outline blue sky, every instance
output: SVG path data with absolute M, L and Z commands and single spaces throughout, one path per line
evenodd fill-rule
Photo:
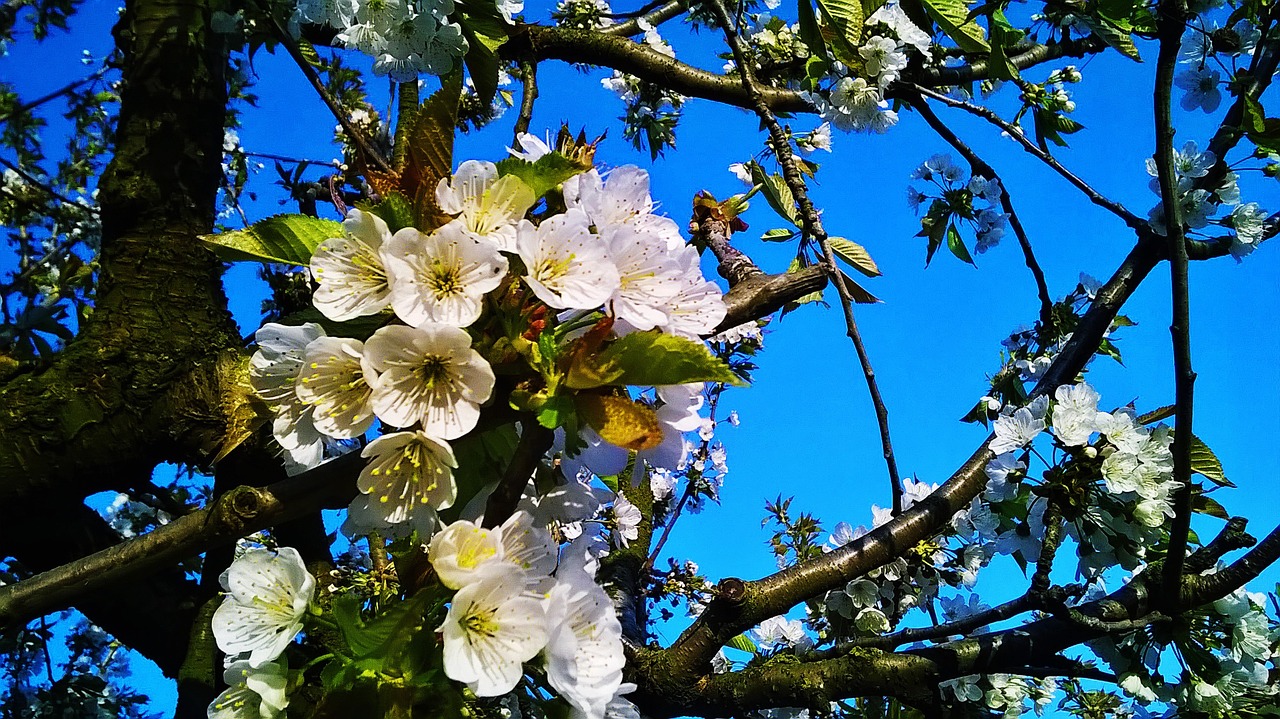
M 916 115 L 903 111 L 901 124 L 882 136 L 835 134 L 835 153 L 814 156 L 823 165 L 812 193 L 829 231 L 864 244 L 885 274 L 864 284 L 885 303 L 856 310 L 889 412 L 901 474 L 940 483 L 982 442 L 986 431 L 957 421 L 985 391 L 985 376 L 999 368 L 999 342 L 1015 327 L 1035 321 L 1037 303 L 1033 284 L 1013 237 L 979 258 L 977 270 L 941 252 L 926 270 L 918 220 L 906 206 L 905 191 L 912 169 L 932 154 L 950 150 Z M 761 522 L 764 500 L 794 494 L 796 509 L 816 512 L 831 528 L 838 521 L 870 525 L 870 504 L 889 505 L 889 491 L 870 402 L 838 308 L 807 307 L 770 326 L 753 387 L 726 392 L 720 415 L 737 410 L 741 427 L 720 426 L 730 468 L 721 504 L 681 521 L 668 548 L 676 557 L 696 560 L 709 578 L 761 576 L 775 569 Z M 1239 489 L 1214 495 L 1230 511 L 1251 517 L 1255 535 L 1266 534 L 1279 518 L 1276 469 L 1280 464 L 1280 321 L 1280 263 L 1276 247 L 1265 246 L 1241 264 L 1227 258 L 1192 265 L 1192 336 L 1196 383 L 1196 433 L 1216 451 Z M 678 133 L 678 147 L 653 164 L 621 138 L 622 104 L 598 83 L 604 71 L 581 72 L 564 64 L 546 63 L 539 70 L 541 94 L 531 129 L 539 135 L 565 122 L 592 135 L 610 130 L 596 158 L 609 165 L 638 164 L 653 172 L 652 191 L 667 213 L 683 224 L 694 192 L 705 188 L 720 198 L 744 189 L 725 167 L 754 155 L 763 143 L 756 119 L 745 111 L 691 100 Z M 1004 177 L 1056 299 L 1075 287 L 1080 271 L 1105 279 L 1132 246 L 1132 233 L 988 125 L 942 107 L 936 112 Z M 1139 45 L 1148 62 L 1139 64 L 1112 54 L 1080 62 L 1085 82 L 1071 87 L 1085 131 L 1070 137 L 1071 146 L 1054 154 L 1098 189 L 1143 217 L 1154 202 L 1143 163 L 1154 147 L 1149 100 L 1155 48 Z M 1108 408 L 1135 401 L 1140 411 L 1173 403 L 1167 265 L 1159 265 L 1125 310 L 1139 324 L 1118 334 L 1125 367 L 1104 358 L 1093 362 L 1089 376 Z M 329 144 L 334 121 L 287 57 L 261 53 L 254 59 L 260 108 L 246 108 L 240 142 L 250 151 L 327 160 L 337 154 Z M 85 73 L 79 51 L 106 52 L 114 3 L 91 1 L 73 22 L 74 36 L 55 36 L 38 49 L 19 42 L 0 63 L 0 75 L 33 98 Z M 751 228 L 735 241 L 767 271 L 785 270 L 792 248 L 758 242 L 759 232 L 781 225 L 760 198 L 746 216 Z M 246 334 L 257 328 L 262 290 L 251 267 L 241 265 L 226 275 L 236 317 Z M 500 159 L 510 139 L 515 110 L 487 130 L 460 138 L 455 158 Z M 714 34 L 687 35 L 674 25 L 662 29 L 685 61 L 719 69 Z M 252 220 L 279 211 L 270 166 L 250 182 L 264 200 L 245 208 Z M 1179 142 L 1208 140 L 1214 118 L 1175 110 Z M 1249 176 L 1241 180 L 1245 198 L 1277 210 L 1277 186 Z M 1009 596 L 1023 589 L 1014 569 L 986 579 L 1009 578 Z M 1016 104 L 1015 91 L 1007 87 L 993 101 L 998 109 Z M 172 689 L 157 685 L 157 707 L 172 706 Z M 799 133 L 818 125 L 811 115 L 790 121 Z M 1220 521 L 1199 517 L 1196 526 L 1208 534 Z M 385 98 L 385 80 L 371 79 L 374 94 Z M 1039 81 L 1049 70 L 1026 73 Z M 987 601 L 1007 598 L 997 590 Z

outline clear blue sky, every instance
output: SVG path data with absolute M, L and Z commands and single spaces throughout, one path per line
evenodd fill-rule
M 941 252 L 926 271 L 918 221 L 906 206 L 904 192 L 912 169 L 931 154 L 949 149 L 912 113 L 903 112 L 901 124 L 883 136 L 835 134 L 835 153 L 812 158 L 823 164 L 813 196 L 829 231 L 864 244 L 885 274 L 865 285 L 885 303 L 856 309 L 888 409 L 901 473 L 934 483 L 943 481 L 984 439 L 984 429 L 957 421 L 985 391 L 985 376 L 997 370 L 999 343 L 1016 326 L 1034 322 L 1037 303 L 1031 278 L 1012 236 L 978 260 L 977 270 Z M 696 560 L 712 581 L 725 576 L 758 577 L 775 569 L 761 525 L 764 499 L 794 494 L 796 509 L 816 512 L 831 528 L 838 521 L 870 525 L 870 504 L 889 505 L 889 491 L 870 402 L 838 309 L 809 306 L 770 326 L 753 387 L 724 394 L 721 415 L 737 409 L 742 427 L 720 426 L 731 466 L 721 505 L 681 521 L 668 547 L 678 557 Z M 1214 495 L 1230 511 L 1251 517 L 1255 535 L 1266 534 L 1279 518 L 1280 416 L 1280 256 L 1266 244 L 1241 265 L 1228 258 L 1192 265 L 1192 334 L 1196 384 L 1196 433 L 1216 451 L 1239 489 Z M 654 195 L 673 219 L 686 221 L 693 193 L 705 188 L 720 198 L 743 189 L 725 167 L 757 153 L 763 140 L 755 118 L 744 111 L 692 100 L 678 132 L 678 148 L 653 164 L 621 139 L 622 104 L 598 83 L 604 71 L 581 72 L 563 64 L 547 63 L 540 68 L 540 96 L 531 129 L 540 135 L 564 122 L 593 134 L 610 131 L 596 158 L 611 165 L 634 163 L 652 170 Z M 1132 233 L 987 125 L 939 107 L 940 115 L 1004 177 L 1056 298 L 1073 289 L 1082 270 L 1104 280 L 1132 246 Z M 1142 161 L 1152 152 L 1150 91 L 1155 49 L 1139 45 L 1150 61 L 1141 65 L 1111 54 L 1080 63 L 1086 80 L 1072 88 L 1085 131 L 1070 137 L 1072 147 L 1054 154 L 1098 189 L 1142 216 L 1155 201 Z M 1100 358 L 1089 375 L 1108 408 L 1136 401 L 1140 411 L 1172 403 L 1167 266 L 1160 265 L 1125 310 L 1139 324 L 1118 334 L 1126 367 Z M 260 109 L 245 108 L 241 142 L 250 151 L 329 160 L 333 120 L 286 56 L 255 57 Z M 0 74 L 32 98 L 83 74 L 79 51 L 106 52 L 114 4 L 91 0 L 73 22 L 74 36 L 56 36 L 37 49 L 20 42 L 0 64 Z M 785 270 L 791 247 L 758 243 L 759 232 L 780 225 L 761 199 L 745 218 L 751 225 L 738 244 L 769 272 Z M 262 289 L 244 265 L 226 275 L 236 316 L 246 334 L 257 328 Z M 515 110 L 486 130 L 460 139 L 455 157 L 497 160 L 510 139 Z M 683 60 L 716 70 L 722 65 L 713 33 L 688 36 L 675 24 L 662 29 Z M 250 182 L 264 200 L 245 208 L 252 219 L 279 212 L 270 166 Z M 1204 143 L 1211 129 L 1203 114 L 1175 110 L 1179 145 L 1188 138 Z M 1275 211 L 1280 190 L 1249 176 L 1241 182 L 1245 197 Z M 156 685 L 157 707 L 172 706 L 172 689 Z M 790 121 L 798 132 L 818 125 L 811 115 Z M 1017 98 L 1007 87 L 995 104 L 1008 108 Z M 1221 522 L 1200 517 L 1196 526 L 1212 533 Z M 385 97 L 384 80 L 369 82 L 376 96 Z M 526 16 L 546 17 L 532 6 Z M 983 599 L 1006 598 L 999 590 Z

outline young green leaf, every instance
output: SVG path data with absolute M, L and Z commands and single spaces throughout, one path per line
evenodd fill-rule
M 1197 436 L 1193 434 L 1190 448 L 1191 462 L 1191 471 L 1205 477 L 1219 486 L 1235 487 L 1236 485 L 1226 478 L 1221 462 L 1213 451 Z
M 745 634 L 740 634 L 727 641 L 726 646 L 734 649 L 753 654 L 757 653 L 758 649 L 754 642 Z
M 861 245 L 842 237 L 829 237 L 828 241 L 831 248 L 836 257 L 845 262 L 861 273 L 869 277 L 876 277 L 882 274 L 866 249 Z
M 325 239 L 344 237 L 344 229 L 340 222 L 315 218 L 304 215 L 291 215 L 283 214 L 266 218 L 243 230 L 200 236 L 201 240 L 221 259 L 228 262 L 249 261 L 307 266 L 316 247 Z
M 576 390 L 609 385 L 659 386 L 698 382 L 722 382 L 740 385 L 739 380 L 724 362 L 712 355 L 703 343 L 651 330 L 646 332 L 633 332 L 617 340 L 598 353 L 581 358 L 569 368 L 566 385 Z
M 959 259 L 969 264 L 976 266 L 959 233 L 954 224 L 947 227 L 946 236 L 946 242 L 949 250 Z
M 963 0 L 923 0 L 924 8 L 946 35 L 956 43 L 958 47 L 967 52 L 991 52 L 991 47 L 987 42 L 983 28 L 969 16 L 967 3 Z
M 532 192 L 535 198 L 539 198 L 555 187 L 583 171 L 581 166 L 558 152 L 552 152 L 532 162 L 515 157 L 506 158 L 497 163 L 498 172 L 500 177 L 513 176 L 523 182 Z
M 863 8 L 860 0 L 817 0 L 817 6 L 824 22 L 828 27 L 827 38 L 832 41 L 832 47 L 838 59 L 847 62 L 861 62 L 857 49 L 860 45 L 864 19 Z
M 792 192 L 782 176 L 778 174 L 768 175 L 758 163 L 752 162 L 749 165 L 753 183 L 762 187 L 764 195 L 768 203 L 783 219 L 788 221 L 798 228 L 801 224 L 798 210 Z

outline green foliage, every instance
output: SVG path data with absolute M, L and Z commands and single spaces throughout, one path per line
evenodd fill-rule
M 412 203 L 401 192 L 389 192 L 376 204 L 366 202 L 358 203 L 358 207 L 379 217 L 388 225 L 389 231 L 393 233 L 405 227 L 411 227 L 415 225 L 415 218 Z
M 1248 138 L 1261 150 L 1273 154 L 1280 153 L 1280 118 L 1267 117 L 1260 103 L 1254 98 L 1250 96 L 1245 96 L 1244 112 L 1242 127 Z
M 757 653 L 758 649 L 755 643 L 745 634 L 739 634 L 728 641 L 725 646 L 741 651 L 753 654 Z
M 867 250 L 862 245 L 842 237 L 829 237 L 828 242 L 835 256 L 846 263 L 859 272 L 869 277 L 876 277 L 882 274 Z
M 535 198 L 541 198 L 548 192 L 570 178 L 583 172 L 583 167 L 558 152 L 551 152 L 532 162 L 516 157 L 510 157 L 497 162 L 498 174 L 503 177 L 513 176 L 523 182 L 532 192 Z
M 938 25 L 946 36 L 953 40 L 960 48 L 968 52 L 991 52 L 991 46 L 987 43 L 984 29 L 969 15 L 968 6 L 964 0 L 922 0 L 927 13 Z
M 722 382 L 735 385 L 741 383 L 725 363 L 711 354 L 703 343 L 651 330 L 644 332 L 634 332 L 620 338 L 598 353 L 581 358 L 570 367 L 566 381 L 568 388 L 587 389 L 610 385 L 660 386 L 697 382 Z
M 277 263 L 307 267 L 316 248 L 325 239 L 344 237 L 344 229 L 340 222 L 315 218 L 303 215 L 276 215 L 262 220 L 245 229 L 212 235 L 203 235 L 199 238 L 222 260 L 231 262 L 246 261 Z
M 1220 460 L 1216 455 L 1199 437 L 1192 435 L 1190 450 L 1192 472 L 1201 475 L 1220 486 L 1235 487 L 1236 485 L 1227 478 Z
M 860 0 L 816 0 L 819 12 L 824 24 L 822 36 L 829 42 L 837 58 L 846 63 L 861 63 L 861 58 L 857 50 L 861 42 L 864 19 L 863 8 Z
M 461 25 L 463 37 L 468 41 L 468 50 L 464 58 L 464 62 L 474 85 L 480 102 L 486 106 L 492 103 L 497 90 L 500 62 L 497 54 L 498 50 L 507 40 L 507 33 L 502 18 L 497 15 L 495 6 L 490 3 L 479 3 L 463 2 L 458 4 L 462 11 Z
M 754 185 L 761 187 L 767 202 L 778 215 L 798 228 L 802 225 L 800 217 L 793 194 L 782 175 L 777 173 L 769 174 L 757 163 L 753 161 L 747 164 Z

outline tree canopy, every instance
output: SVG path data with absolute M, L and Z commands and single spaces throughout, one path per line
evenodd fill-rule
M 585 0 L 528 8 L 518 0 L 128 0 L 100 53 L 85 49 L 80 73 L 44 87 L 26 74 L 0 79 L 0 217 L 9 241 L 0 288 L 0 658 L 11 681 L 0 695 L 3 716 L 146 716 L 148 684 L 129 679 L 130 658 L 145 657 L 177 685 L 177 716 L 918 717 L 1020 715 L 1246 717 L 1276 715 L 1280 603 L 1253 590 L 1280 555 L 1273 512 L 1258 485 L 1274 474 L 1274 455 L 1232 460 L 1214 424 L 1239 411 L 1252 428 L 1274 418 L 1274 373 L 1254 382 L 1219 369 L 1230 352 L 1275 346 L 1274 267 L 1280 134 L 1271 82 L 1280 63 L 1280 3 L 1252 0 L 1059 2 L 658 0 L 631 9 Z M 742 421 L 763 428 L 734 472 L 762 478 L 738 507 L 764 505 L 763 570 L 712 575 L 722 555 L 751 553 L 699 511 L 730 500 L 736 403 L 775 362 L 794 385 Z M 67 0 L 19 0 L 0 11 L 0 43 L 17 58 L 103 27 L 102 11 Z M 1161 350 L 1130 353 L 1126 334 L 1169 318 Z M 963 344 L 983 344 L 987 365 L 948 360 Z M 828 513 L 872 506 L 863 527 Z M 794 328 L 845 338 L 833 350 Z M 831 470 L 807 445 L 856 469 Z M 906 256 L 925 266 L 894 282 Z

